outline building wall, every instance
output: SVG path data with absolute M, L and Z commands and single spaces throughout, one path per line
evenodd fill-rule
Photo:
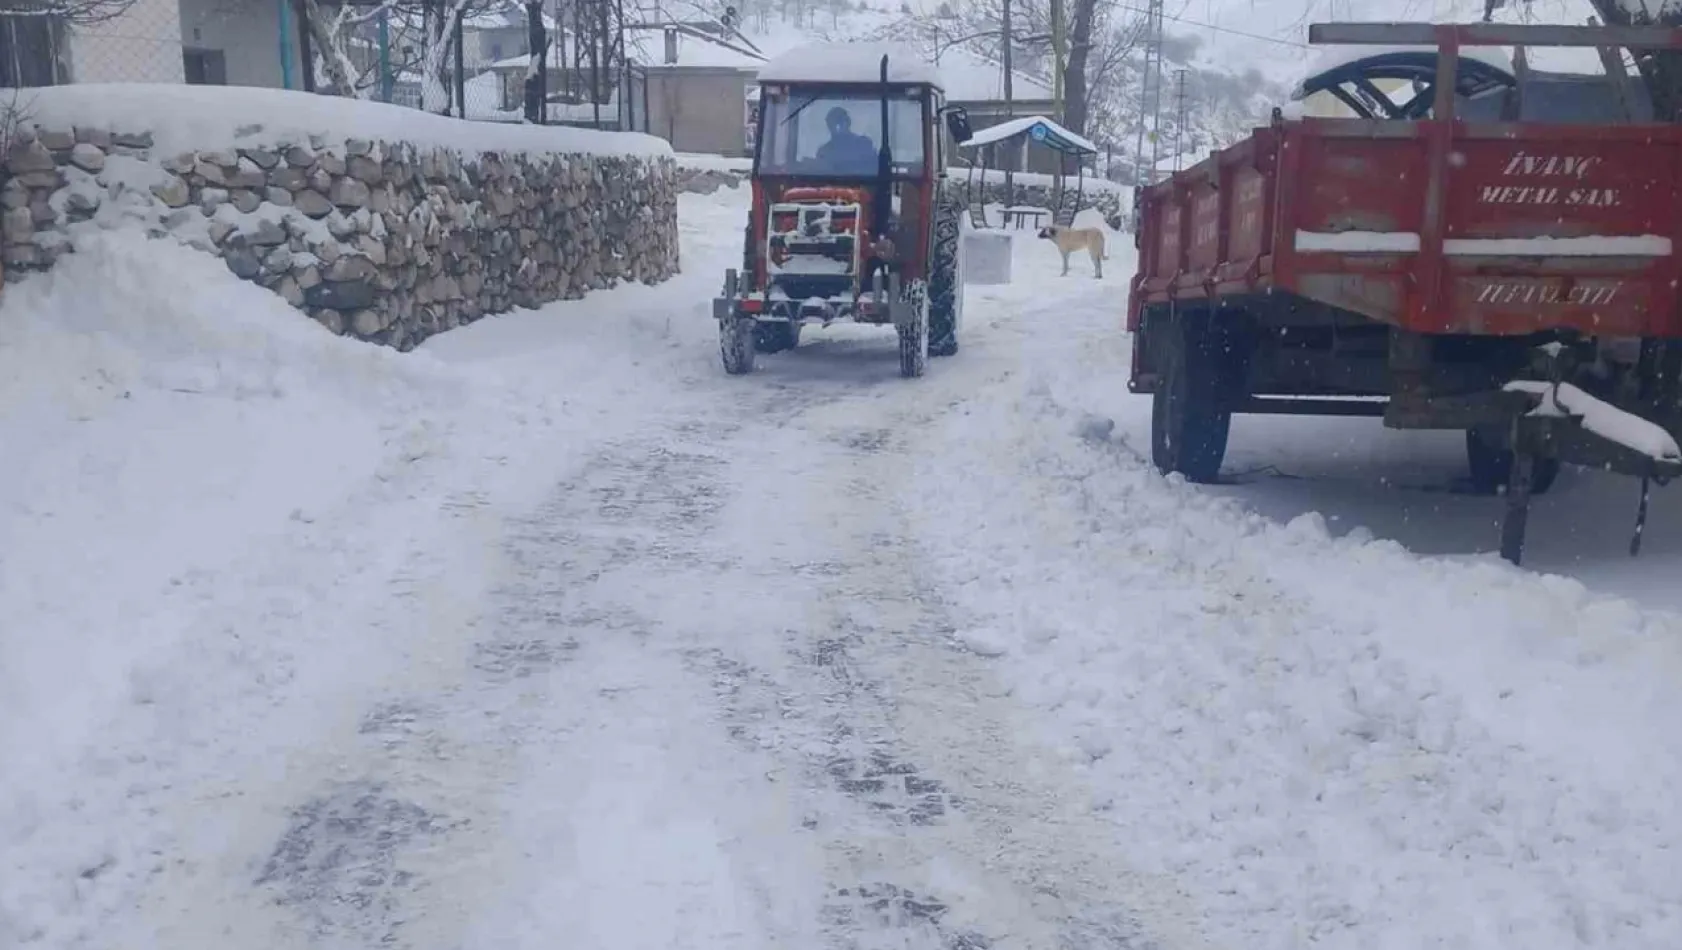
M 282 7 L 289 0 L 178 0 L 181 41 L 184 47 L 196 50 L 220 51 L 225 65 L 225 81 L 227 85 L 283 88 L 285 75 L 281 65 Z M 288 7 L 285 22 L 291 67 L 290 75 L 292 88 L 302 88 L 298 53 L 296 13 Z
M 525 26 L 511 26 L 498 28 L 463 29 L 464 50 L 464 62 L 468 65 L 488 65 L 506 59 L 527 54 L 529 35 Z
M 732 70 L 719 70 L 649 67 L 648 74 L 649 133 L 668 140 L 676 151 L 731 156 L 746 156 L 745 101 L 748 79 L 746 74 Z
M 68 41 L 71 79 L 76 82 L 183 82 L 184 76 L 180 22 L 176 0 L 137 0 L 112 19 L 75 28 Z

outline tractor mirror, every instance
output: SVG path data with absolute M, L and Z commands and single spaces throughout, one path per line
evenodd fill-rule
M 970 140 L 973 134 L 967 112 L 963 107 L 954 106 L 947 109 L 945 117 L 950 134 L 957 144 L 962 144 Z

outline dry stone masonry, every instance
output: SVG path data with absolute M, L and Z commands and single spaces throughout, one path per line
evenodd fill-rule
M 334 332 L 407 350 L 428 336 L 490 314 L 583 295 L 624 281 L 659 282 L 677 272 L 676 167 L 670 156 L 504 153 L 472 154 L 399 142 L 304 136 L 291 143 L 159 155 L 144 130 L 27 128 L 6 154 L 0 188 L 0 249 L 8 275 L 46 268 L 71 249 L 78 229 L 138 226 L 218 254 L 235 275 L 266 286 Z M 255 139 L 260 124 L 240 130 Z

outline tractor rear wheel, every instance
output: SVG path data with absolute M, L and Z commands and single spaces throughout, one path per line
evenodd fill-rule
M 1473 492 L 1490 495 L 1501 493 L 1510 482 L 1514 453 L 1498 440 L 1474 428 L 1466 431 L 1466 449 Z M 1550 490 L 1558 476 L 1561 464 L 1557 458 L 1538 457 L 1533 460 L 1530 491 L 1534 495 L 1544 494 Z
M 955 354 L 959 349 L 958 332 L 962 323 L 963 293 L 960 249 L 961 233 L 958 207 L 955 201 L 942 197 L 934 222 L 933 245 L 930 259 L 928 293 L 929 299 L 929 352 L 931 356 L 943 357 Z
M 1162 473 L 1178 472 L 1194 483 L 1208 483 L 1217 481 L 1230 434 L 1231 410 L 1224 396 L 1227 386 L 1221 375 L 1225 353 L 1209 314 L 1183 311 L 1172 315 L 1165 313 L 1155 316 L 1150 331 L 1159 344 L 1160 370 L 1152 405 L 1152 461 Z

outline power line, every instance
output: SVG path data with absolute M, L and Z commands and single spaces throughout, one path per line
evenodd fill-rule
M 1302 49 L 1311 49 L 1316 48 L 1307 44 L 1219 26 L 1178 16 L 1168 16 L 1164 15 L 1164 19 L 1188 26 L 1198 27 L 1216 32 Z M 1151 10 L 1122 3 L 1113 3 L 1111 7 L 1137 13 L 1149 14 Z
M 1181 171 L 1182 138 L 1187 118 L 1186 88 L 1185 83 L 1187 72 L 1186 68 L 1180 68 L 1175 71 L 1176 87 L 1176 123 L 1174 135 L 1174 166 L 1176 172 Z

